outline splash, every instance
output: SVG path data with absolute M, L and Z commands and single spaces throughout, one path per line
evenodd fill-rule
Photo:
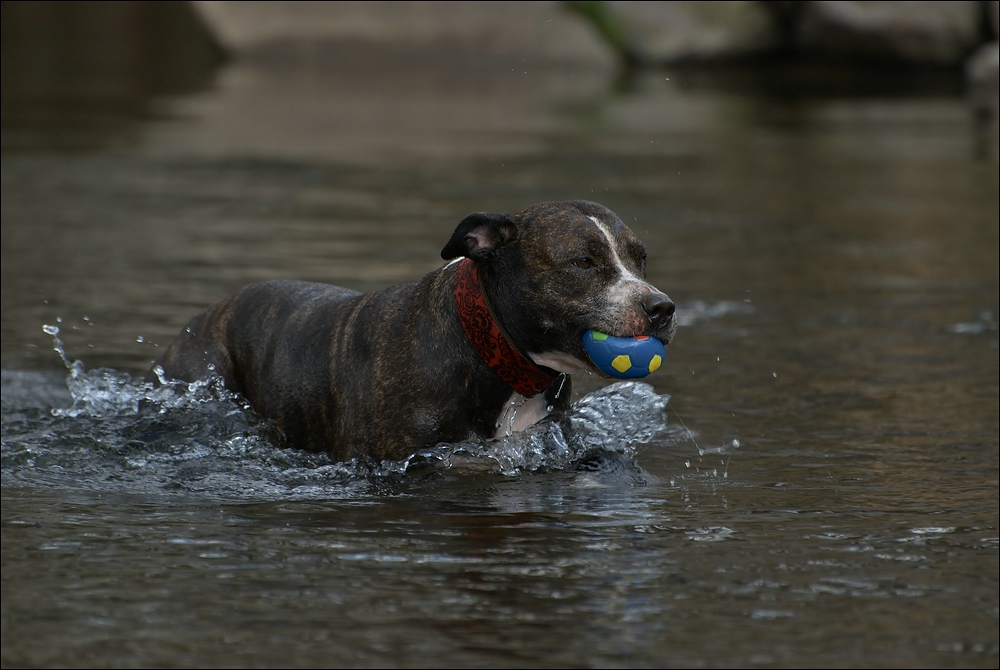
M 642 382 L 627 381 L 614 384 L 587 395 L 574 403 L 566 413 L 499 440 L 468 442 L 451 445 L 440 445 L 434 449 L 420 451 L 398 465 L 404 471 L 416 465 L 438 464 L 449 468 L 458 460 L 487 460 L 495 462 L 502 474 L 512 476 L 525 472 L 565 469 L 601 452 L 610 453 L 634 459 L 640 448 L 661 436 L 667 427 L 665 409 L 670 396 L 656 394 L 651 386 Z
M 643 446 L 661 437 L 668 428 L 665 410 L 669 397 L 657 394 L 648 384 L 634 381 L 619 382 L 583 397 L 565 411 L 524 431 L 501 439 L 442 444 L 418 452 L 401 461 L 350 461 L 336 464 L 326 455 L 283 448 L 274 426 L 258 415 L 242 397 L 227 390 L 219 377 L 188 384 L 164 379 L 163 370 L 153 370 L 160 380 L 158 386 L 108 368 L 87 371 L 80 360 L 69 361 L 56 325 L 43 328 L 53 339 L 53 347 L 66 366 L 65 391 L 59 392 L 51 376 L 4 371 L 3 478 L 33 485 L 46 482 L 52 485 L 156 493 L 187 491 L 203 495 L 259 499 L 310 499 L 364 495 L 389 490 L 398 483 L 448 469 L 484 471 L 510 477 L 541 471 L 586 469 L 596 462 L 613 462 L 632 473 L 644 473 L 634 460 Z M 39 387 L 53 387 L 39 395 Z
M 718 318 L 730 315 L 747 315 L 755 313 L 755 307 L 748 300 L 743 303 L 724 301 L 713 304 L 697 301 L 683 305 L 677 312 L 678 325 L 682 327 L 690 326 L 698 321 Z
M 138 414 L 143 407 L 155 407 L 161 415 L 171 409 L 212 402 L 233 402 L 245 409 L 250 409 L 242 398 L 226 389 L 220 377 L 190 383 L 167 380 L 161 367 L 157 366 L 152 370 L 158 379 L 158 385 L 134 379 L 129 374 L 106 368 L 87 371 L 82 360 L 69 361 L 62 341 L 59 337 L 59 326 L 43 325 L 43 331 L 53 337 L 53 349 L 59 356 L 69 372 L 66 384 L 73 400 L 72 405 L 66 408 L 52 408 L 53 415 L 63 417 L 95 417 L 118 416 L 125 414 Z

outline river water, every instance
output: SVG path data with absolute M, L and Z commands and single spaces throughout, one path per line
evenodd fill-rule
M 744 73 L 652 72 L 629 78 L 579 68 L 414 61 L 369 66 L 285 69 L 236 62 L 221 69 L 209 87 L 182 97 L 148 99 L 127 114 L 112 109 L 5 120 L 2 166 L 2 657 L 4 665 L 697 666 L 997 666 L 998 648 L 999 196 L 995 119 L 983 121 L 955 91 L 871 85 L 863 95 Z M 242 400 L 210 385 L 171 395 L 136 382 L 192 314 L 247 282 L 275 278 L 316 279 L 368 291 L 415 279 L 440 265 L 439 251 L 462 216 L 474 211 L 514 211 L 542 199 L 594 199 L 616 211 L 649 247 L 649 279 L 676 300 L 681 327 L 662 368 L 642 383 L 612 385 L 591 376 L 576 381 L 570 435 L 548 425 L 502 442 L 443 445 L 401 463 L 346 463 L 278 448 Z

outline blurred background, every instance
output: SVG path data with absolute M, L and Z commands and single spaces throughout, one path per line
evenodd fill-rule
M 991 181 L 997 161 L 997 2 L 582 2 L 480 3 L 4 2 L 2 23 L 3 277 L 3 367 L 54 365 L 38 322 L 58 316 L 101 324 L 101 336 L 68 345 L 87 348 L 90 362 L 138 372 L 156 356 L 151 344 L 167 343 L 189 314 L 248 281 L 284 276 L 335 281 L 366 290 L 413 278 L 435 267 L 451 226 L 470 210 L 515 210 L 539 200 L 587 197 L 609 205 L 651 242 L 669 236 L 653 272 L 677 298 L 731 298 L 758 280 L 747 267 L 760 252 L 723 260 L 706 247 L 734 234 L 766 247 L 777 242 L 754 218 L 780 219 L 784 234 L 809 235 L 810 221 L 867 198 L 880 213 L 862 225 L 870 236 L 908 208 L 948 179 Z M 804 246 L 791 264 L 817 271 Z M 987 189 L 985 218 L 993 216 L 995 189 Z M 724 290 L 697 286 L 711 275 Z M 913 231 L 898 231 L 900 239 L 916 245 Z M 767 282 L 783 271 L 768 264 Z
M 3 660 L 5 665 L 434 665 L 710 665 L 996 667 L 998 653 L 998 467 L 1000 463 L 998 2 L 2 2 L 1 349 L 4 391 Z M 248 282 L 279 278 L 325 281 L 367 291 L 418 278 L 441 265 L 440 250 L 459 221 L 471 211 L 515 211 L 538 201 L 582 198 L 608 205 L 647 243 L 649 279 L 676 300 L 681 327 L 662 368 L 646 380 L 670 399 L 670 426 L 687 425 L 641 452 L 642 484 L 571 471 L 513 476 L 463 474 L 362 493 L 334 482 L 303 494 L 300 484 L 327 471 L 276 451 L 230 457 L 230 413 L 55 416 L 48 410 L 66 403 L 65 368 L 42 325 L 58 326 L 67 355 L 124 387 L 120 373 L 142 375 L 193 314 Z M 573 384 L 576 398 L 607 383 L 584 375 Z M 214 479 L 224 467 L 240 467 L 228 489 Z

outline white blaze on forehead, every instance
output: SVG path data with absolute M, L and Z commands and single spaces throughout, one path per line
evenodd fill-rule
M 636 275 L 625 266 L 618 252 L 617 245 L 615 240 L 607 226 L 594 216 L 587 216 L 596 226 L 605 237 L 614 262 L 618 268 L 622 276 L 620 281 L 624 282 L 633 281 L 643 284 L 647 283 Z

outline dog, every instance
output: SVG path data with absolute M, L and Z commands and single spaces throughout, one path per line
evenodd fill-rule
M 422 448 L 474 438 L 489 439 L 520 431 L 569 406 L 572 374 L 587 370 L 603 375 L 588 358 L 581 337 L 592 329 L 618 336 L 652 335 L 668 345 L 676 332 L 675 303 L 645 280 L 646 252 L 644 245 L 614 213 L 596 202 L 542 202 L 516 214 L 474 213 L 461 220 L 440 256 L 450 262 L 416 282 L 366 294 L 331 285 L 293 281 L 273 281 L 250 285 L 195 316 L 153 367 L 146 379 L 196 381 L 216 375 L 279 429 L 288 445 L 328 453 L 336 460 L 363 458 L 400 460 Z

